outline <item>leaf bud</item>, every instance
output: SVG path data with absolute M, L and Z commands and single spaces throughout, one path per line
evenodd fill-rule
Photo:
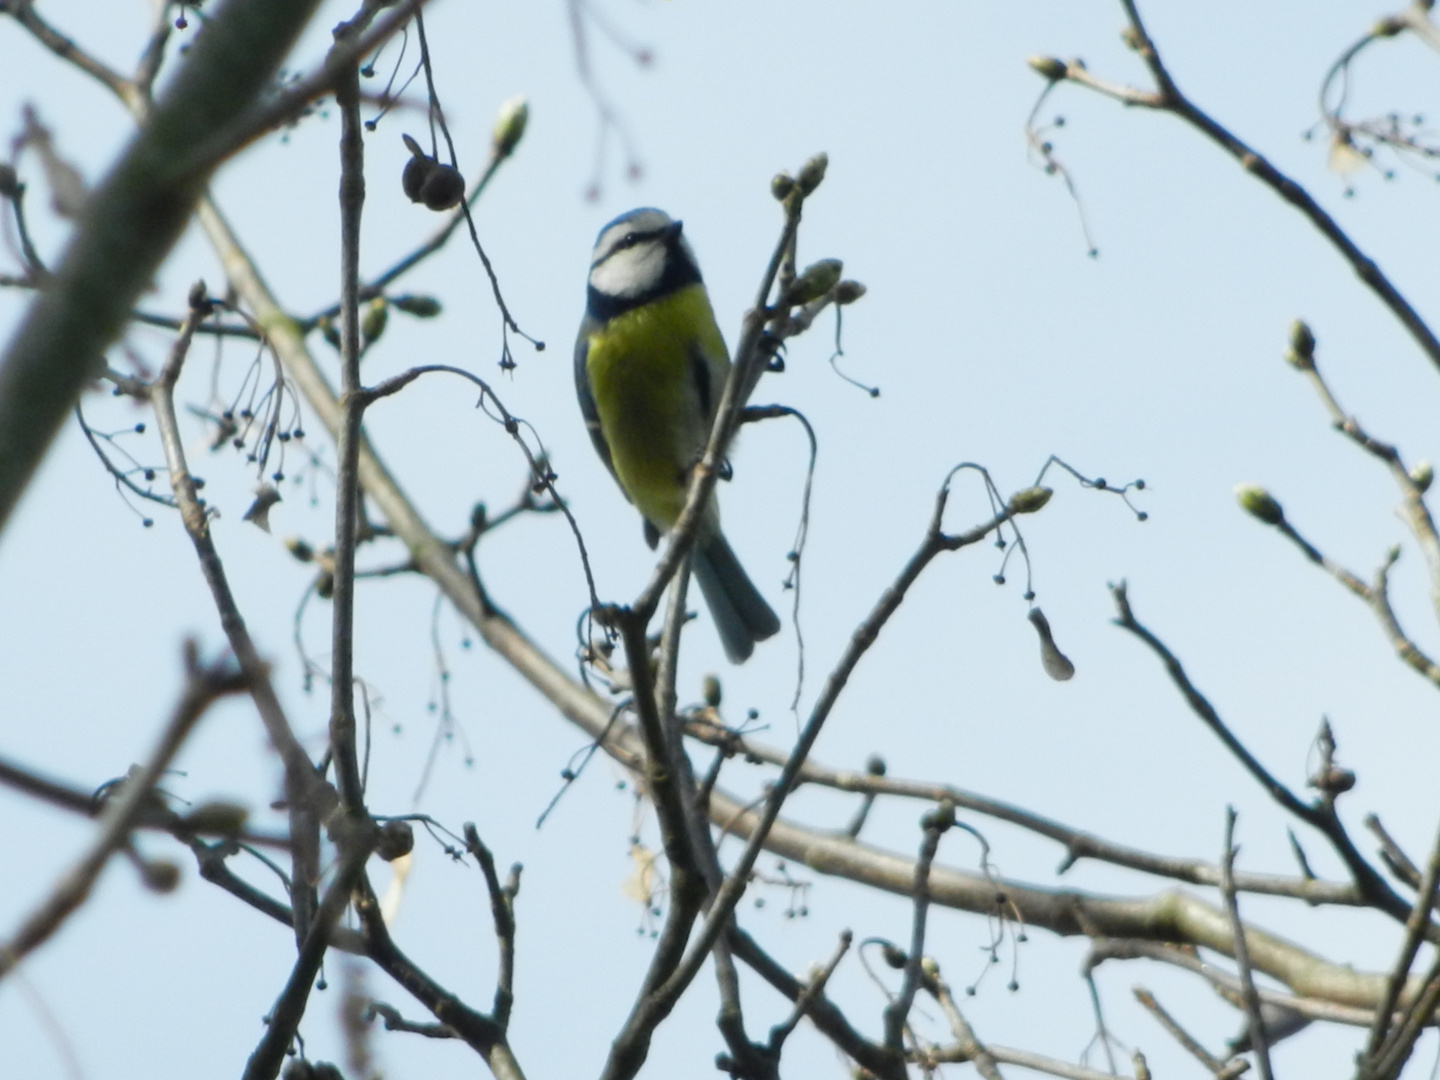
M 951 828 L 955 823 L 955 806 L 952 800 L 947 798 L 941 800 L 936 808 L 924 815 L 922 819 L 922 826 L 928 830 L 933 829 L 942 833 Z
M 142 881 L 145 887 L 156 893 L 165 894 L 173 892 L 179 886 L 181 873 L 177 864 L 166 859 L 143 860 L 139 866 Z
M 407 294 L 397 297 L 390 298 L 390 305 L 405 313 L 418 318 L 432 318 L 441 313 L 442 305 L 435 297 Z
M 822 152 L 815 155 L 805 162 L 797 174 L 795 182 L 802 196 L 807 196 L 813 193 L 823 180 L 828 166 L 828 155 Z
M 193 833 L 229 836 L 234 836 L 242 830 L 248 817 L 248 808 L 238 803 L 222 800 L 211 800 L 198 805 L 181 819 L 183 826 Z
M 1037 55 L 1028 58 L 1027 63 L 1034 71 L 1051 82 L 1056 82 L 1066 78 L 1068 67 L 1065 62 L 1057 58 Z
M 365 343 L 372 344 L 382 336 L 388 322 L 388 301 L 382 296 L 378 296 L 369 301 L 361 320 L 361 333 Z
M 705 676 L 702 685 L 702 694 L 705 704 L 712 709 L 719 708 L 722 698 L 722 689 L 720 681 L 717 676 L 712 674 Z
M 853 280 L 843 280 L 835 286 L 835 293 L 834 300 L 837 305 L 844 306 L 855 302 L 866 294 L 867 290 L 863 283 Z
M 1012 495 L 1008 504 L 1009 511 L 1013 514 L 1027 514 L 1037 512 L 1045 506 L 1053 495 L 1053 490 L 1042 486 L 1037 486 L 1024 489 Z
M 1299 370 L 1315 370 L 1314 358 L 1315 338 L 1307 323 L 1298 319 L 1291 324 L 1288 350 L 1285 357 L 1288 363 Z
M 843 263 L 837 259 L 824 259 L 810 265 L 792 282 L 783 299 L 783 303 L 789 305 L 802 305 L 821 298 L 838 285 L 843 271 Z
M 326 316 L 319 319 L 318 326 L 325 341 L 338 351 L 341 347 L 341 341 L 339 332 L 332 318 Z
M 521 94 L 508 99 L 501 104 L 492 133 L 492 157 L 496 159 L 504 159 L 512 154 L 522 139 L 528 123 L 528 100 Z
M 773 197 L 778 201 L 782 201 L 794 190 L 795 180 L 788 173 L 782 172 L 776 174 L 771 181 L 770 189 Z
M 1433 481 L 1435 473 L 1433 465 L 1429 460 L 1421 459 L 1411 470 L 1409 474 L 1411 481 L 1415 484 L 1422 494 L 1428 491 Z
M 1249 483 L 1236 484 L 1234 492 L 1238 502 L 1245 511 L 1268 525 L 1279 525 L 1284 519 L 1283 509 L 1267 490 L 1258 485 Z

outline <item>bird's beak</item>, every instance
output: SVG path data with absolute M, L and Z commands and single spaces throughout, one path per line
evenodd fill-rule
M 683 225 L 683 221 L 675 220 L 663 230 L 662 235 L 666 242 L 672 242 L 678 238 L 682 231 Z

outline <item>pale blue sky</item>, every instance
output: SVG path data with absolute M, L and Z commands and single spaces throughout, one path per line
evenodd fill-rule
M 1312 392 L 1281 360 L 1289 321 L 1309 317 L 1341 402 L 1412 459 L 1436 456 L 1437 373 L 1299 215 L 1182 124 L 1063 87 L 1042 111 L 1079 191 L 1100 258 L 1088 259 L 1074 201 L 1028 157 L 1022 127 L 1041 86 L 1027 55 L 1082 56 L 1097 75 L 1142 82 L 1114 3 L 596 3 L 609 21 L 655 56 L 643 71 L 592 28 L 595 74 L 632 136 L 644 173 L 632 184 L 612 142 L 595 201 L 586 200 L 598 132 L 561 2 L 472 6 L 451 0 L 428 15 L 438 84 L 467 174 L 481 166 L 495 107 L 518 92 L 531 99 L 531 130 L 477 207 L 480 230 L 520 324 L 551 347 L 500 376 L 498 318 L 474 253 L 459 241 L 403 282 L 446 305 L 431 324 L 396 316 L 364 369 L 373 380 L 425 361 L 469 366 L 541 433 L 588 544 L 603 599 L 632 597 L 652 565 L 636 519 L 591 451 L 574 402 L 569 357 L 595 230 L 618 212 L 648 203 L 683 219 L 731 342 L 781 225 L 768 178 L 825 149 L 830 175 L 807 209 L 800 258 L 840 257 L 870 293 L 845 315 L 845 370 L 883 390 L 873 401 L 829 370 L 833 323 L 821 321 L 756 395 L 803 409 L 821 441 L 801 606 L 809 701 L 850 633 L 920 540 L 938 483 L 956 462 L 984 462 L 1004 492 L 1027 486 L 1052 452 L 1093 477 L 1147 480 L 1142 525 L 1117 501 L 1054 476 L 1057 498 L 1025 526 L 1039 600 L 1079 674 L 1060 685 L 1042 675 L 1017 563 L 997 589 L 995 548 L 974 548 L 936 563 L 859 668 L 815 753 L 851 768 L 881 750 L 895 775 L 951 781 L 1156 853 L 1215 858 L 1227 802 L 1239 807 L 1242 869 L 1292 873 L 1284 818 L 1183 706 L 1154 660 L 1110 622 L 1107 582 L 1128 579 L 1137 614 L 1166 639 L 1247 746 L 1298 790 L 1322 713 L 1361 784 L 1343 803 L 1351 827 L 1373 810 L 1417 858 L 1433 837 L 1436 695 L 1393 658 L 1365 608 L 1233 505 L 1235 482 L 1265 482 L 1312 541 L 1366 578 L 1403 532 L 1384 473 L 1333 432 Z M 0 753 L 79 784 L 100 784 L 144 756 L 179 684 L 178 642 L 192 633 L 212 652 L 224 640 L 177 519 L 141 529 L 74 428 L 66 429 L 0 543 Z M 512 1044 L 531 1077 L 586 1076 L 598 1069 L 649 958 L 639 908 L 622 894 L 634 804 L 598 759 L 540 832 L 533 827 L 582 737 L 442 613 L 455 711 L 477 760 L 445 747 L 422 808 L 454 828 L 473 819 L 501 863 L 525 862 Z M 187 873 L 175 897 L 152 897 L 117 863 L 81 915 L 0 990 L 4 1072 L 37 1079 L 67 1075 L 29 995 L 39 995 L 73 1045 L 87 1077 L 233 1075 L 252 1047 L 294 953 L 288 933 Z M 1319 142 L 1304 142 L 1324 69 L 1384 8 L 1148 3 L 1149 25 L 1184 90 L 1308 186 L 1427 316 L 1436 317 L 1434 180 L 1362 173 L 1347 200 Z M 285 305 L 303 315 L 335 298 L 334 117 L 257 147 L 220 176 L 214 191 Z M 424 380 L 372 412 L 370 433 L 432 525 L 458 536 L 476 499 L 502 508 L 524 483 L 524 462 L 459 381 Z M 241 522 L 253 479 L 233 455 L 206 456 L 198 425 L 190 451 L 220 512 L 216 540 L 297 728 L 319 752 L 328 703 L 302 692 L 290 618 L 309 577 L 278 544 L 288 534 L 324 542 L 329 489 L 287 488 L 270 537 Z M 433 734 L 432 589 L 418 579 L 369 582 L 360 593 L 357 669 L 379 694 L 371 807 L 405 812 Z M 423 839 L 396 934 L 417 962 L 475 1004 L 490 1001 L 494 951 L 481 879 Z M 1085 944 L 1034 932 L 1020 956 L 1018 996 L 993 972 L 967 1013 L 981 1038 L 1074 1060 L 1094 1027 L 1077 969 Z M 730 540 L 778 608 L 807 454 L 796 426 L 748 429 L 721 497 Z M 18 130 L 21 103 L 35 101 L 61 147 L 94 182 L 130 128 L 118 105 L 37 48 L 0 20 L 0 135 Z M 515 522 L 480 549 L 493 597 L 555 656 L 569 656 L 585 585 L 560 518 Z M 838 930 L 907 940 L 909 905 L 807 873 L 810 917 L 787 921 L 778 890 L 743 921 L 796 972 L 829 955 Z M 278 772 L 250 708 L 232 703 L 209 717 L 166 788 L 190 800 L 227 793 L 261 810 L 277 794 Z M 1230 1009 L 1176 974 L 1134 966 L 1099 971 L 1110 1026 L 1166 1076 L 1194 1068 L 1129 998 L 1132 983 L 1148 983 L 1214 1048 L 1239 1025 Z M 8 931 L 84 845 L 90 827 L 2 792 L 0 935 Z M 755 706 L 777 744 L 789 740 L 797 646 L 789 629 L 740 670 L 727 666 L 703 616 L 688 638 L 681 697 L 718 669 L 732 722 Z M 370 137 L 364 268 L 384 268 L 434 224 L 400 195 L 401 131 L 421 135 L 421 115 L 397 111 Z M 1255 922 L 1364 969 L 1387 966 L 1398 932 L 1378 918 L 1246 900 Z M 979 820 L 1002 872 L 1027 882 L 1148 896 L 1164 885 L 1084 863 L 1056 882 L 1059 848 Z M 1436 98 L 1435 55 L 1406 39 L 1377 48 L 1356 85 L 1360 112 L 1422 109 Z M 718 1048 L 711 983 L 704 980 L 660 1032 L 645 1076 L 703 1075 Z M 142 5 L 71 1 L 39 9 L 117 65 L 131 64 L 148 18 Z M 382 1033 L 374 1041 L 388 1077 L 481 1074 L 468 1050 Z M 984 921 L 939 911 L 930 946 L 957 987 L 983 968 Z M 1279 1050 L 1280 1075 L 1344 1075 L 1358 1032 L 1308 1034 Z M 193 279 L 224 280 L 197 232 L 165 269 L 147 308 L 178 311 Z M 1409 548 L 1394 575 L 1396 609 L 1423 646 L 1438 645 L 1418 554 Z M 875 1033 L 884 1001 L 851 958 L 831 986 L 858 1026 Z M 865 837 L 908 853 L 918 844 L 919 804 L 881 811 Z M 304 1031 L 316 1057 L 337 1056 L 334 992 L 314 995 Z M 842 1076 L 829 1048 L 802 1026 L 789 1072 Z M 791 807 L 804 821 L 839 827 L 851 804 L 805 792 Z M 978 486 L 960 480 L 946 522 L 957 530 L 987 516 Z M 98 393 L 85 401 L 95 425 L 116 430 L 143 417 Z M 752 1036 L 786 1015 L 775 994 L 747 987 Z M 36 182 L 35 233 L 52 258 L 64 240 Z M 198 346 L 181 392 L 203 401 L 210 351 Z M 312 605 L 304 635 L 322 661 L 329 612 Z M 369 989 L 418 1020 L 422 1010 L 376 974 Z M 975 845 L 952 834 L 941 860 L 973 869 Z M 1338 864 L 1313 835 L 1302 836 L 1317 873 L 1334 877 Z M 137 329 L 128 343 L 153 366 L 165 336 Z M 8 336 L 25 297 L 0 292 L 0 336 Z M 327 37 L 317 29 L 294 66 L 313 64 Z M 724 775 L 741 792 L 758 782 L 735 764 Z M 224 372 L 236 378 L 249 356 L 232 346 Z M 1411 1068 L 1422 1076 L 1435 1050 L 1429 1038 Z M 162 837 L 143 849 L 186 860 Z

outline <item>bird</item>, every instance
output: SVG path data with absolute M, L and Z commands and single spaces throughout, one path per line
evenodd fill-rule
M 673 527 L 685 504 L 691 471 L 703 456 L 732 363 L 692 251 L 678 220 L 655 208 L 639 208 L 620 215 L 601 229 L 593 251 L 588 278 L 586 311 L 576 341 L 574 371 L 580 407 L 594 447 L 625 495 L 644 518 L 644 536 L 651 548 Z M 751 656 L 755 644 L 779 632 L 780 620 L 744 570 L 721 530 L 718 505 L 712 492 L 695 539 L 691 565 L 729 661 L 739 664 Z

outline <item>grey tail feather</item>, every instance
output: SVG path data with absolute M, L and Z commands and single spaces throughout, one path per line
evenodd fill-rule
M 718 533 L 697 545 L 693 560 L 693 573 L 710 610 L 728 659 L 734 663 L 741 663 L 751 655 L 755 643 L 779 632 L 780 620 L 747 575 L 724 537 Z

